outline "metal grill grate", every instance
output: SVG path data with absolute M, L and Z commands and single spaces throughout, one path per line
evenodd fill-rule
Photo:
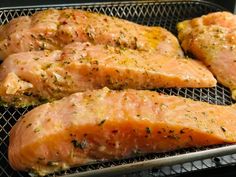
M 6 8 L 0 9 L 0 23 L 4 24 L 13 18 L 25 15 L 30 15 L 37 11 L 52 7 L 60 9 L 65 8 L 77 8 L 95 12 L 103 13 L 108 15 L 115 16 L 138 23 L 151 26 L 161 26 L 166 28 L 175 34 L 177 33 L 175 26 L 177 22 L 206 14 L 210 12 L 218 11 L 222 10 L 222 8 L 212 4 L 200 1 L 172 1 L 170 2 L 164 1 L 162 2 L 133 2 L 111 3 L 79 4 L 63 5 L 26 7 Z M 50 175 L 51 176 L 63 175 L 74 176 L 74 174 L 78 173 L 82 175 L 90 174 L 95 174 L 99 175 L 101 170 L 105 173 L 113 171 L 114 172 L 116 167 L 121 167 L 121 169 L 129 168 L 134 171 L 142 167 L 137 165 L 140 161 L 144 164 L 146 168 L 161 165 L 156 162 L 173 166 L 160 167 L 159 169 L 146 171 L 139 173 L 140 177 L 144 172 L 146 176 L 164 176 L 213 167 L 219 165 L 228 165 L 236 162 L 236 155 L 229 155 L 221 157 L 221 161 L 216 163 L 210 159 L 194 161 L 187 163 L 181 163 L 177 165 L 172 165 L 178 162 L 183 162 L 181 155 L 189 154 L 189 160 L 196 160 L 200 158 L 200 155 L 205 158 L 207 153 L 212 154 L 212 156 L 217 154 L 226 155 L 226 150 L 228 150 L 228 154 L 233 151 L 236 152 L 236 147 L 232 145 L 230 146 L 219 146 L 197 149 L 187 149 L 176 152 L 157 154 L 151 154 L 140 156 L 139 157 L 126 159 L 87 165 Z M 8 163 L 7 157 L 8 135 L 11 128 L 20 116 L 32 108 L 17 109 L 0 107 L 0 176 L 8 177 L 17 176 L 27 176 L 27 174 L 12 170 Z M 217 85 L 215 88 L 203 89 L 156 89 L 160 92 L 171 95 L 179 95 L 196 100 L 200 100 L 214 104 L 227 105 L 232 104 L 233 102 L 230 96 L 230 91 L 221 85 Z M 195 152 L 201 153 L 197 156 L 190 153 Z M 170 163 L 172 157 L 177 157 L 177 162 L 175 158 Z M 154 160 L 155 164 L 148 164 Z M 219 147 L 223 148 L 215 151 Z M 134 176 L 139 176 L 135 172 Z

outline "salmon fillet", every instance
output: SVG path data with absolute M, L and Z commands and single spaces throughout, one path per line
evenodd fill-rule
M 76 93 L 70 96 L 54 102 L 42 105 L 32 110 L 22 117 L 14 126 L 10 132 L 10 141 L 8 154 L 10 165 L 16 170 L 25 171 L 29 170 L 32 172 L 43 175 L 56 171 L 97 161 L 117 159 L 133 156 L 137 153 L 145 153 L 170 151 L 182 148 L 193 147 L 199 147 L 209 145 L 236 142 L 236 112 L 235 105 L 227 106 L 213 105 L 206 103 L 175 96 L 162 95 L 156 92 L 131 90 L 113 91 L 105 88 L 100 90 L 88 91 L 81 93 Z
M 216 77 L 219 82 L 227 87 L 229 87 L 232 92 L 233 99 L 236 99 L 236 16 L 228 12 L 216 12 L 197 18 L 191 20 L 187 20 L 180 23 L 177 26 L 179 33 L 179 37 L 182 46 L 185 51 L 193 54 L 197 58 L 205 63 L 205 64 Z
M 74 42 L 91 42 L 95 44 L 102 44 L 148 51 L 152 50 L 158 53 L 170 56 L 183 56 L 183 53 L 176 37 L 165 29 L 160 27 L 152 27 L 144 26 L 120 19 L 104 15 L 80 10 L 71 9 L 59 10 L 51 9 L 38 12 L 31 16 L 24 16 L 13 19 L 7 24 L 0 27 L 0 58 L 4 59 L 11 54 L 20 52 L 44 50 L 53 50 L 62 49 L 67 44 Z
M 93 45 L 89 43 L 72 43 L 64 48 L 62 51 L 58 50 L 50 52 L 44 51 L 40 51 L 21 53 L 10 55 L 2 64 L 0 70 L 0 94 L 1 100 L 11 105 L 20 106 L 40 104 L 45 101 L 50 101 L 64 97 L 76 92 L 91 89 L 97 89 L 106 86 L 112 89 L 121 89 L 125 88 L 142 89 L 152 89 L 162 87 L 213 87 L 217 83 L 213 76 L 204 65 L 194 60 L 181 58 L 168 57 L 147 52 L 143 52 L 129 49 L 124 49 L 111 47 L 104 45 Z

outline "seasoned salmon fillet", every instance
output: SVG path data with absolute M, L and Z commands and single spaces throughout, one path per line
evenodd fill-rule
M 179 37 L 182 46 L 185 51 L 191 53 L 200 60 L 202 60 L 215 76 L 220 83 L 231 89 L 233 99 L 236 99 L 236 16 L 228 12 L 216 12 L 197 18 L 191 20 L 187 20 L 180 23 L 177 26 L 179 33 Z
M 170 56 L 183 56 L 183 53 L 176 37 L 165 29 L 160 27 L 152 27 L 144 26 L 120 19 L 104 15 L 80 10 L 71 9 L 59 10 L 51 9 L 38 12 L 31 16 L 24 16 L 13 19 L 7 24 L 0 27 L 0 58 L 4 59 L 11 54 L 20 52 L 44 50 L 53 50 L 62 49 L 67 44 L 74 42 L 91 42 L 95 44 L 101 44 L 128 48 L 149 51 L 155 51 L 160 54 L 164 54 Z
M 117 159 L 133 156 L 137 153 L 163 152 L 190 147 L 199 147 L 209 145 L 236 142 L 236 112 L 235 105 L 227 106 L 212 105 L 204 102 L 195 101 L 181 97 L 164 95 L 150 91 L 125 90 L 121 91 L 112 91 L 105 88 L 100 90 L 88 91 L 81 93 L 77 93 L 54 102 L 42 105 L 32 110 L 23 116 L 14 126 L 10 132 L 10 140 L 8 153 L 10 165 L 16 170 L 25 171 L 29 170 L 40 175 L 44 175 L 55 171 L 93 162 L 98 161 Z
M 63 49 L 50 52 L 44 51 L 40 51 L 21 53 L 10 55 L 2 64 L 0 70 L 0 99 L 8 104 L 18 106 L 33 105 L 41 103 L 44 101 L 50 101 L 61 98 L 70 94 L 80 91 L 84 91 L 90 89 L 97 89 L 106 86 L 112 89 L 121 89 L 125 88 L 142 89 L 152 89 L 162 87 L 213 87 L 217 83 L 213 76 L 204 65 L 196 61 L 189 59 L 170 57 L 142 51 L 144 52 L 128 49 L 116 48 L 104 45 L 93 45 L 89 43 L 72 43 Z

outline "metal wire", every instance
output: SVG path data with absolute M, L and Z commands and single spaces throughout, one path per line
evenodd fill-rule
M 65 5 L 42 6 L 32 7 L 20 7 L 0 9 L 0 23 L 3 24 L 16 17 L 26 15 L 31 15 L 37 11 L 49 8 L 51 7 L 60 9 L 65 8 L 77 8 L 89 11 L 97 12 L 129 20 L 141 24 L 152 26 L 161 26 L 166 28 L 176 35 L 177 33 L 175 26 L 177 22 L 206 14 L 210 12 L 218 11 L 222 10 L 222 8 L 212 4 L 200 1 L 177 1 L 137 2 L 131 1 L 133 2 L 107 3 L 83 4 Z M 17 109 L 0 107 L 0 176 L 8 177 L 17 176 L 27 176 L 27 173 L 17 172 L 12 170 L 8 163 L 7 152 L 9 132 L 11 128 L 16 122 L 20 116 L 26 113 L 26 112 L 32 108 L 25 108 Z M 221 85 L 217 85 L 215 88 L 199 89 L 156 89 L 160 92 L 171 95 L 179 95 L 196 100 L 204 101 L 213 104 L 228 105 L 233 103 L 229 90 Z M 155 169 L 144 171 L 140 173 L 135 173 L 129 175 L 131 176 L 141 176 L 145 173 L 145 176 L 165 176 L 197 170 L 214 167 L 218 165 L 226 165 L 236 163 L 236 155 L 229 155 L 223 157 L 215 163 L 215 161 L 211 159 L 202 160 Z M 73 174 L 85 171 L 91 171 L 96 169 L 107 168 L 124 164 L 140 162 L 163 157 L 170 157 L 175 155 L 204 150 L 204 148 L 200 149 L 189 149 L 171 153 L 153 154 L 127 159 L 82 166 L 77 168 L 73 168 L 63 172 L 53 174 L 49 176 L 53 176 Z M 216 147 L 208 147 L 208 149 L 213 149 Z M 210 161 L 207 164 L 206 161 Z

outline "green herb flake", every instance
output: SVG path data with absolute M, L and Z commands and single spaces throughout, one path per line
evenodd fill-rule
M 38 101 L 43 104 L 43 103 L 47 103 L 49 100 L 45 98 L 41 97 L 38 97 Z
M 35 177 L 33 176 L 38 176 L 38 172 L 36 170 L 32 169 L 28 169 L 27 171 L 29 175 L 30 176 Z
M 138 149 L 136 149 L 132 151 L 132 154 L 135 156 L 141 155 L 142 153 L 142 151 Z
M 34 133 L 36 133 L 40 131 L 40 128 L 38 127 L 34 129 Z
M 46 65 L 45 68 L 46 69 L 50 68 L 52 65 L 52 63 L 50 63 Z
M 50 161 L 46 164 L 49 166 L 58 166 L 60 164 L 57 162 Z
M 162 103 L 161 102 L 160 107 L 161 110 L 168 107 L 166 104 Z
M 181 138 L 176 135 L 169 135 L 166 137 L 170 139 L 179 140 Z
M 73 144 L 74 148 L 78 148 L 82 150 L 85 148 L 86 148 L 87 144 L 87 141 L 86 140 L 82 140 L 80 143 L 78 140 L 73 139 L 71 142 Z

